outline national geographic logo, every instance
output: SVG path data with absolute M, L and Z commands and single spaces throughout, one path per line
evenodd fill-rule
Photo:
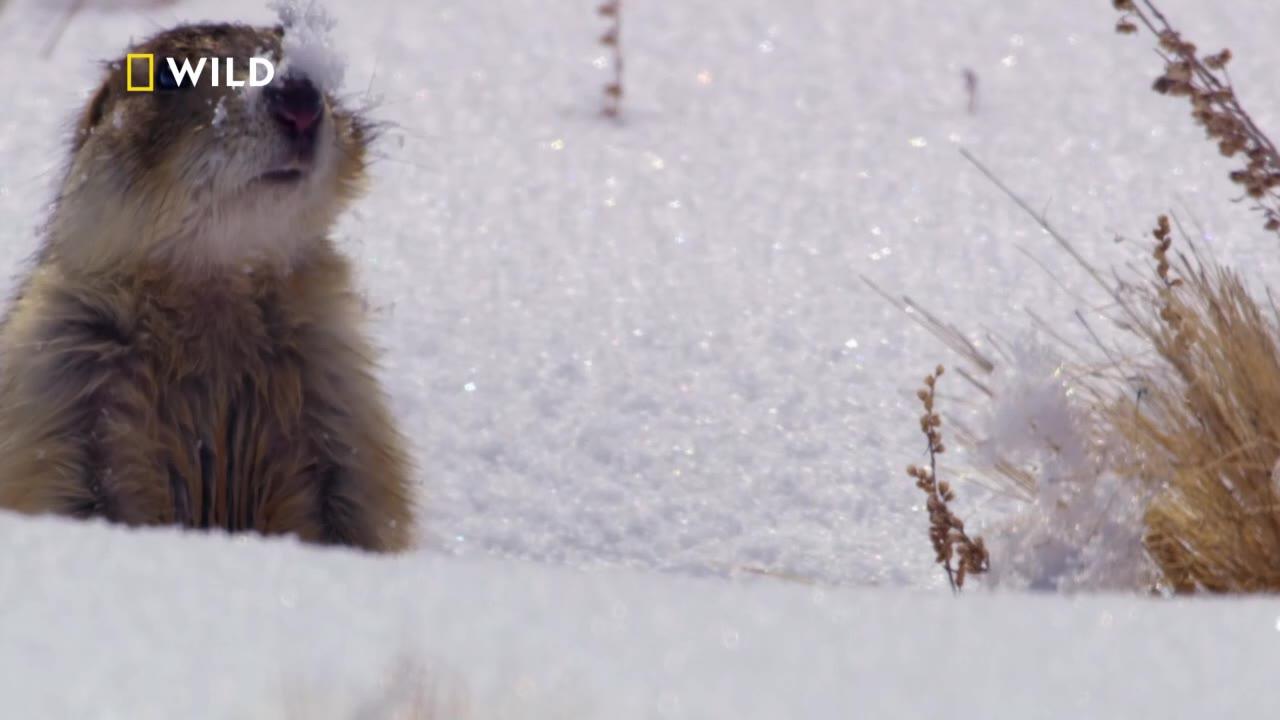
M 235 58 L 200 57 L 193 67 L 190 57 L 180 60 L 166 56 L 157 71 L 157 56 L 149 53 L 131 53 L 126 55 L 126 91 L 131 92 L 148 92 L 183 89 L 197 86 L 205 75 L 205 70 L 210 70 L 206 82 L 213 87 L 261 87 L 270 84 L 275 74 L 274 63 L 265 58 L 257 57 L 249 58 L 249 71 L 247 79 L 237 79 L 235 73 Z

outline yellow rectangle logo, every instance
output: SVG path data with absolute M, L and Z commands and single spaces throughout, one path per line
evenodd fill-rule
M 154 92 L 155 67 L 155 59 L 154 54 L 132 53 L 126 55 L 126 88 L 128 92 Z M 135 84 L 134 75 L 134 60 L 145 60 L 147 64 L 146 85 Z

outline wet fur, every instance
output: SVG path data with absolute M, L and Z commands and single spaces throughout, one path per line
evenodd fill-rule
M 202 164 L 210 125 L 194 99 L 164 115 L 153 112 L 160 96 L 125 97 L 116 65 L 81 117 L 66 181 L 37 260 L 0 328 L 0 506 L 22 512 L 97 517 L 133 525 L 167 525 L 295 535 L 306 541 L 385 551 L 404 549 L 413 541 L 413 517 L 408 460 L 376 380 L 349 264 L 327 237 L 333 219 L 360 188 L 365 140 L 359 119 L 330 106 L 331 144 L 299 196 L 241 191 L 238 163 L 249 163 L 258 149 L 211 169 Z M 218 25 L 178 28 L 139 47 L 164 52 L 206 42 L 219 49 L 278 44 L 280 30 Z M 228 115 L 232 134 L 253 126 L 252 104 Z M 243 246 L 225 247 L 228 221 Z M 114 111 L 131 120 L 117 128 L 106 121 Z M 158 133 L 166 138 L 159 155 L 148 140 Z

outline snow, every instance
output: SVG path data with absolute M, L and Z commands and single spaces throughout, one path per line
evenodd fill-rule
M 834 589 L 766 581 L 730 583 L 614 569 L 586 572 L 498 560 L 464 560 L 428 554 L 375 560 L 349 552 L 310 549 L 288 541 L 249 541 L 0 517 L 0 608 L 0 692 L 7 716 L 50 718 L 352 718 L 379 698 L 407 657 L 423 669 L 424 682 L 445 697 L 463 697 L 473 718 L 722 718 L 973 717 L 1267 717 L 1280 709 L 1273 687 L 1279 617 L 1273 600 L 1153 601 L 1127 596 L 1076 597 L 970 594 L 957 601 L 943 593 L 880 589 Z
M 221 97 L 215 106 L 210 124 L 213 128 L 220 128 L 225 121 L 227 114 L 225 104 L 225 97 Z
M 276 12 L 280 23 L 286 31 L 283 43 L 283 56 L 276 71 L 283 77 L 291 73 L 298 73 L 309 78 L 319 88 L 325 91 L 335 90 L 341 87 L 345 69 L 345 60 L 335 48 L 331 34 L 337 22 L 324 6 L 314 0 L 274 0 L 268 5 Z
M 1072 599 L 968 590 L 959 603 L 946 596 L 927 543 L 921 499 L 902 468 L 921 459 L 914 386 L 937 363 L 957 360 L 859 278 L 919 300 L 987 345 L 986 336 L 1019 337 L 1032 309 L 1071 339 L 1106 330 L 1087 278 L 957 154 L 966 146 L 1047 213 L 1099 265 L 1140 261 L 1152 217 L 1171 208 L 1203 230 L 1209 250 L 1258 279 L 1274 276 L 1280 260 L 1225 178 L 1226 166 L 1178 104 L 1146 90 L 1159 64 L 1148 39 L 1116 36 L 1108 3 L 736 0 L 625 4 L 626 96 L 619 124 L 600 118 L 600 89 L 611 77 L 594 3 L 532 0 L 331 3 L 332 29 L 295 2 L 316 66 L 349 103 L 384 123 L 370 195 L 343 220 L 337 236 L 359 265 L 397 416 L 413 440 L 427 512 L 424 550 L 389 561 L 248 539 L 230 540 L 1 517 L 0 611 L 0 696 L 17 717 L 280 716 L 266 706 L 296 682 L 338 716 L 361 702 L 402 652 L 455 676 L 475 700 L 557 717 L 811 717 L 955 715 L 961 717 L 1265 714 L 1277 616 L 1265 601 L 1160 602 L 1124 595 Z M 284 17 L 258 0 L 87 3 L 46 59 L 42 51 L 69 3 L 12 0 L 0 5 L 0 221 L 0 266 L 17 270 L 32 251 L 61 167 L 66 129 L 99 78 L 98 60 L 115 58 L 130 41 L 182 20 L 276 21 Z M 1204 48 L 1232 45 L 1234 80 L 1264 128 L 1280 121 L 1270 65 L 1280 5 L 1168 0 L 1161 5 Z M 1019 507 L 963 482 L 957 509 L 974 526 L 997 528 Z M 946 375 L 938 402 L 981 428 L 990 411 Z M 973 460 L 956 454 L 941 473 L 964 478 Z M 977 77 L 977 112 L 969 113 L 964 71 Z
M 1006 348 L 994 374 L 983 379 L 997 393 L 983 417 L 970 457 L 988 478 L 1000 478 L 1000 466 L 1020 468 L 1034 481 L 1034 488 L 1005 483 L 1024 496 L 1018 509 L 988 529 L 992 555 L 996 558 L 987 582 L 998 587 L 1064 591 L 1097 590 L 1121 591 L 1154 587 L 1157 574 L 1142 548 L 1143 518 L 1147 497 L 1113 469 L 1133 465 L 1131 457 L 1109 432 L 1076 386 L 1074 365 L 1065 361 L 1064 352 L 1026 337 Z

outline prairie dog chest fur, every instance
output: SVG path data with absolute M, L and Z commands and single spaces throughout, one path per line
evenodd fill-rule
M 300 536 L 304 540 L 380 550 L 401 550 L 412 542 L 413 495 L 405 451 L 378 385 L 348 262 L 328 237 L 334 219 L 355 196 L 363 178 L 367 126 L 299 68 L 287 71 L 260 92 L 176 84 L 163 77 L 155 94 L 125 93 L 123 63 L 114 63 L 79 121 L 68 171 L 40 252 L 0 328 L 0 507 L 26 512 L 100 517 L 136 525 L 163 524 Z M 287 29 L 203 24 L 166 31 L 131 50 L 166 57 L 271 55 L 278 61 Z

